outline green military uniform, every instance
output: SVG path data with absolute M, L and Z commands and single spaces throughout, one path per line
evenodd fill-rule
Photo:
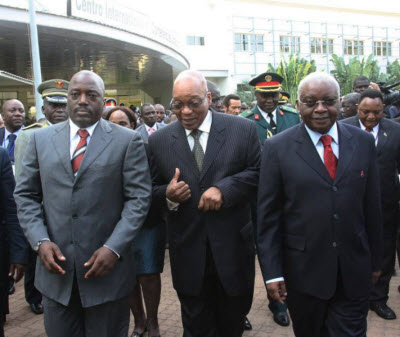
M 69 82 L 61 79 L 53 79 L 42 82 L 37 89 L 40 94 L 41 94 L 42 98 L 48 102 L 56 104 L 67 104 L 67 93 Z M 36 123 L 28 126 L 23 129 L 19 134 L 16 140 L 15 147 L 14 155 L 15 159 L 15 178 L 17 182 L 21 172 L 21 168 L 22 160 L 25 150 L 30 140 L 31 135 L 37 130 L 43 127 L 46 127 L 52 125 L 46 120 L 42 123 Z
M 281 132 L 291 127 L 300 123 L 300 119 L 299 115 L 296 110 L 289 107 L 283 106 L 278 106 L 276 110 L 276 114 L 277 126 L 275 131 L 271 126 L 265 119 L 257 106 L 250 111 L 247 111 L 239 115 L 255 122 L 257 127 L 258 134 L 261 144 L 264 144 L 265 140 L 271 137 L 276 134 Z

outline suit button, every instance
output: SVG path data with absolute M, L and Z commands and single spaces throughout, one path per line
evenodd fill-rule
M 335 186 L 333 186 L 332 189 L 335 193 L 336 192 L 338 191 L 338 188 Z
M 333 217 L 335 220 L 339 220 L 339 216 L 336 212 L 334 215 L 333 213 Z
M 333 242 L 332 245 L 335 249 L 337 247 L 337 243 L 335 242 Z
M 77 219 L 78 217 L 78 215 L 77 214 L 73 214 L 72 217 L 72 219 Z

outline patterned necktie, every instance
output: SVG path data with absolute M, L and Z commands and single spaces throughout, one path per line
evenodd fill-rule
M 153 127 L 149 127 L 148 133 L 150 134 L 148 135 L 152 135 L 154 131 L 155 131 Z
M 74 176 L 78 171 L 81 163 L 86 150 L 87 144 L 87 138 L 89 135 L 88 131 L 85 129 L 81 129 L 77 132 L 80 137 L 81 138 L 75 150 L 71 160 Z
M 8 143 L 7 149 L 9 157 L 11 162 L 14 163 L 14 157 L 15 141 L 17 137 L 15 134 L 9 134 L 8 137 L 7 136 L 9 142 Z
M 323 135 L 320 139 L 323 144 L 324 148 L 324 163 L 329 174 L 333 181 L 336 175 L 337 165 L 338 160 L 333 152 L 331 145 L 332 141 L 332 137 L 328 135 Z
M 274 130 L 275 131 L 277 127 L 276 123 L 274 121 L 272 112 L 270 112 L 267 114 L 270 119 L 269 125 L 270 123 L 270 125 Z
M 194 145 L 192 151 L 193 154 L 199 170 L 199 172 L 201 172 L 203 164 L 204 154 L 204 152 L 199 140 L 200 137 L 202 132 L 197 129 L 195 130 L 194 130 L 189 134 L 193 137 L 194 141 Z
M 365 130 L 370 133 L 374 130 L 370 128 L 366 128 Z

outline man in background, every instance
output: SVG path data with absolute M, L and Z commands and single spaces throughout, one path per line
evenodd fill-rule
M 350 93 L 344 96 L 341 101 L 341 105 L 343 113 L 343 118 L 347 118 L 355 116 L 357 113 L 357 105 L 359 101 L 360 95 L 360 93 L 356 92 L 352 93 Z
M 151 135 L 156 131 L 160 129 L 166 125 L 158 122 L 157 121 L 157 114 L 155 108 L 152 104 L 148 103 L 144 103 L 140 108 L 142 124 L 136 130 L 141 134 L 142 138 L 145 143 L 148 143 L 148 139 L 150 135 Z
M 234 115 L 239 115 L 241 110 L 241 102 L 240 97 L 234 94 L 229 94 L 227 95 L 226 95 L 222 104 L 223 108 L 227 114 Z

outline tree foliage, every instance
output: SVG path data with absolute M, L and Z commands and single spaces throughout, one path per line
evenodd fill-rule
M 311 73 L 316 71 L 315 60 L 309 61 L 296 55 L 290 55 L 290 56 L 287 62 L 283 57 L 276 69 L 270 63 L 268 71 L 277 73 L 282 76 L 284 80 L 282 84 L 282 90 L 289 93 L 291 98 L 289 99 L 294 106 L 297 98 L 297 89 L 300 82 L 304 77 Z
M 253 87 L 249 85 L 247 81 L 244 81 L 236 87 L 238 87 L 237 91 L 236 89 L 236 94 L 240 97 L 241 101 L 241 102 L 245 102 L 250 108 L 251 102 L 255 99 L 254 96 Z

